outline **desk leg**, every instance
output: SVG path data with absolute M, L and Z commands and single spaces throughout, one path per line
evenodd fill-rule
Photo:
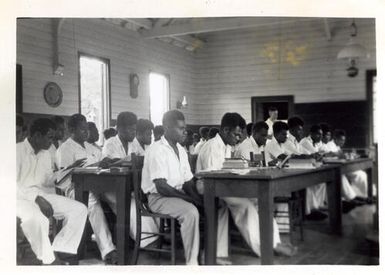
M 218 199 L 215 198 L 215 182 L 212 180 L 205 180 L 204 187 L 204 199 L 205 221 L 205 265 L 216 265 L 216 253 L 217 231 L 217 212 L 218 202 L 217 204 Z
M 267 265 L 274 264 L 273 253 L 273 205 L 273 198 L 271 188 L 271 184 L 267 182 L 259 185 L 258 199 L 259 221 L 260 234 L 261 252 L 261 265 Z
M 338 234 L 342 234 L 342 224 L 341 189 L 341 172 L 338 167 L 335 171 L 335 177 L 334 181 L 327 182 L 327 192 L 328 204 L 329 218 L 330 226 L 332 233 Z
M 85 204 L 87 208 L 88 206 L 89 191 L 84 190 L 84 177 L 82 176 L 73 176 L 74 185 L 75 199 L 75 200 Z M 78 249 L 78 257 L 79 259 L 83 259 L 85 258 L 86 246 L 88 240 L 88 236 L 90 236 L 90 227 L 88 221 L 85 225 L 83 233 Z
M 130 226 L 130 216 L 131 194 L 131 185 L 129 181 L 124 178 L 117 178 L 118 189 L 116 189 L 117 207 L 117 222 L 116 226 L 117 244 L 118 263 L 121 265 L 127 264 L 128 253 L 128 246 Z
M 367 189 L 368 195 L 367 193 L 368 197 L 369 198 L 373 198 L 373 170 L 372 168 L 368 168 L 366 172 L 367 172 L 367 177 L 368 191 Z

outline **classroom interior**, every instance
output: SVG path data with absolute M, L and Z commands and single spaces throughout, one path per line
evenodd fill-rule
M 294 115 L 301 116 L 305 123 L 304 131 L 308 133 L 311 125 L 322 122 L 330 124 L 334 129 L 344 129 L 347 137 L 345 147 L 370 157 L 374 161 L 372 183 L 378 185 L 377 169 L 376 98 L 376 22 L 374 18 L 269 17 L 235 17 L 203 18 L 17 18 L 16 43 L 16 112 L 22 116 L 26 125 L 38 118 L 58 115 L 67 120 L 73 114 L 81 112 L 88 120 L 96 123 L 100 133 L 99 145 L 104 146 L 103 130 L 116 126 L 117 115 L 124 111 L 134 112 L 138 118 L 150 119 L 156 125 L 161 125 L 163 112 L 176 108 L 184 114 L 188 129 L 197 134 L 201 126 L 218 127 L 225 112 L 237 112 L 249 123 L 268 119 L 268 107 L 274 105 L 279 111 L 278 120 L 285 120 Z M 298 231 L 281 233 L 281 238 L 298 245 L 298 254 L 292 257 L 274 256 L 274 263 L 286 265 L 379 265 L 378 216 L 378 204 L 372 203 L 360 206 L 342 215 L 342 235 L 329 234 L 328 221 L 303 221 L 303 241 Z M 233 226 L 230 233 L 231 245 L 231 260 L 233 265 L 260 265 L 262 260 L 255 256 Z M 169 256 L 152 252 L 140 252 L 137 265 L 169 265 Z M 104 265 L 92 240 L 79 264 L 88 265 Z M 352 37 L 362 47 L 364 55 L 347 57 L 340 54 Z M 36 259 L 28 247 L 17 264 L 23 265 L 34 264 Z M 184 265 L 183 247 L 180 239 L 177 245 L 176 265 Z

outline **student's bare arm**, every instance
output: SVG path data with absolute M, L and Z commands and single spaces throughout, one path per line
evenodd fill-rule
M 192 203 L 193 201 L 190 196 L 187 195 L 182 192 L 181 192 L 167 184 L 167 183 L 166 179 L 156 179 L 154 180 L 155 186 L 159 194 L 166 197 L 177 197 L 185 200 Z

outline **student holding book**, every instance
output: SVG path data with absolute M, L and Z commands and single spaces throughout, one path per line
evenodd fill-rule
M 51 146 L 55 131 L 55 125 L 50 119 L 42 118 L 34 121 L 31 126 L 29 137 L 17 144 L 16 153 L 17 167 L 16 171 L 17 181 L 17 207 L 16 214 L 21 220 L 21 227 L 25 236 L 31 245 L 32 250 L 38 259 L 44 264 L 62 264 L 62 260 L 71 260 L 72 263 L 77 263 L 77 250 L 82 236 L 87 215 L 87 211 L 85 206 L 78 202 L 62 196 L 56 195 L 55 190 L 55 182 L 60 172 L 54 173 L 52 169 L 51 157 L 47 149 Z M 49 218 L 53 216 L 56 219 L 63 220 L 63 226 L 51 244 L 48 234 L 49 232 Z M 77 165 L 76 162 L 69 164 L 69 168 Z
M 77 160 L 82 159 L 86 159 L 86 165 L 94 164 L 100 160 L 97 155 L 93 154 L 94 150 L 92 145 L 86 142 L 88 138 L 88 127 L 86 119 L 82 114 L 73 114 L 68 121 L 68 129 L 71 135 L 59 148 L 57 151 L 57 163 L 59 167 L 65 167 Z M 117 264 L 117 255 L 115 247 L 112 241 L 111 234 L 102 208 L 99 199 L 102 194 L 89 193 L 88 210 L 88 214 L 92 229 L 95 235 L 97 244 L 102 257 L 106 264 Z M 67 197 L 74 199 L 74 185 L 71 177 L 70 177 L 59 186 L 64 192 Z

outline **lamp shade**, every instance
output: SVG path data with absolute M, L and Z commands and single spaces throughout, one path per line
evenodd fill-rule
M 353 36 L 351 36 L 349 41 L 344 48 L 340 50 L 337 56 L 338 59 L 351 59 L 359 57 L 367 57 L 367 53 L 365 48 L 363 46 L 356 42 L 355 37 Z

